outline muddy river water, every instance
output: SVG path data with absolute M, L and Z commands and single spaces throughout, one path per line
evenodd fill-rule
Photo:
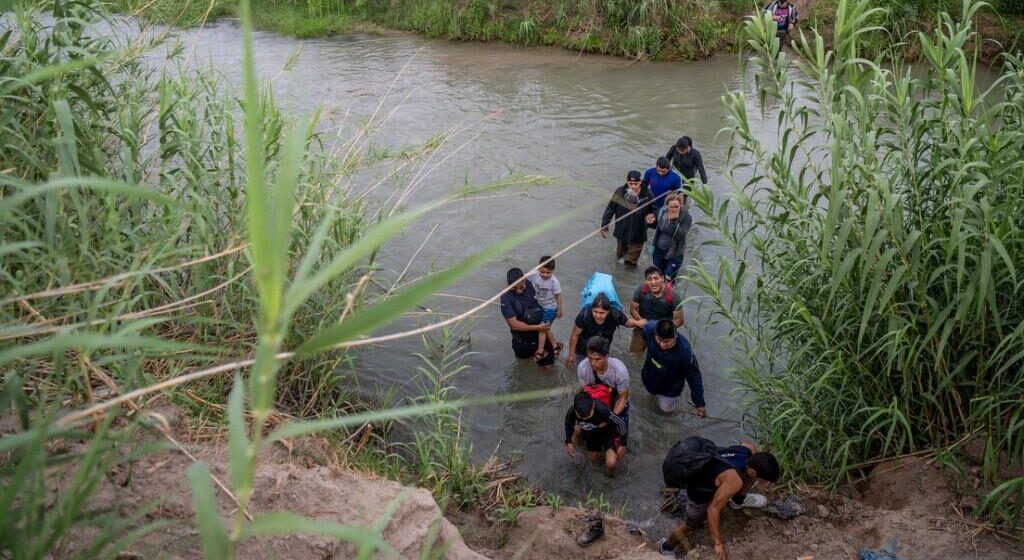
M 510 266 L 533 267 L 540 255 L 556 251 L 595 230 L 612 189 L 622 184 L 629 169 L 646 170 L 683 133 L 692 137 L 703 155 L 712 186 L 723 195 L 730 189 L 725 178 L 726 136 L 717 134 L 724 123 L 721 95 L 740 86 L 737 58 L 723 57 L 695 63 L 642 63 L 543 48 L 437 42 L 407 35 L 361 36 L 298 41 L 268 33 L 255 34 L 259 71 L 272 78 L 279 102 L 299 115 L 322 103 L 331 117 L 324 130 L 350 129 L 373 113 L 384 94 L 389 93 L 378 116 L 388 118 L 373 134 L 374 149 L 395 154 L 454 129 L 464 129 L 418 170 L 432 169 L 408 198 L 408 205 L 435 200 L 469 184 L 485 184 L 518 173 L 550 177 L 550 184 L 494 191 L 493 196 L 436 210 L 385 248 L 379 279 L 387 286 L 413 258 L 406 277 L 413 278 L 466 257 L 528 225 L 565 214 L 565 221 L 550 231 L 491 261 L 445 292 L 469 298 L 488 298 L 504 287 L 505 272 Z M 629 331 L 620 328 L 611 354 L 626 361 L 632 380 L 631 446 L 615 480 L 580 459 L 571 462 L 564 451 L 562 425 L 569 397 L 467 410 L 464 424 L 476 458 L 522 456 L 518 470 L 569 504 L 602 494 L 612 505 L 624 505 L 629 518 L 643 523 L 657 517 L 663 453 L 679 438 L 696 433 L 727 443 L 742 438 L 742 398 L 729 375 L 733 355 L 721 326 L 708 324 L 707 306 L 701 311 L 697 289 L 678 286 L 676 298 L 687 297 L 685 330 L 702 368 L 709 414 L 718 419 L 701 420 L 688 414 L 661 415 L 639 380 L 641 357 L 627 353 Z M 573 383 L 576 374 L 560 364 L 548 371 L 512 356 L 509 331 L 494 304 L 465 327 L 473 353 L 453 385 L 466 396 L 498 395 Z M 614 275 L 621 299 L 627 300 L 643 275 L 616 262 L 613 241 L 594 236 L 558 260 L 556 273 L 564 289 L 566 315 L 554 324 L 556 336 L 567 340 L 584 281 L 597 269 Z M 355 364 L 364 392 L 393 387 L 398 394 L 413 394 L 421 340 L 414 338 L 363 351 Z M 226 21 L 180 34 L 197 59 L 237 78 L 241 57 L 238 23 Z M 704 217 L 696 213 L 687 258 L 717 259 L 709 247 L 696 247 L 712 233 L 698 224 Z M 381 200 L 414 182 L 418 171 L 403 171 L 374 190 L 374 199 Z M 428 304 L 433 311 L 457 313 L 476 305 L 471 299 L 443 297 Z M 365 184 L 406 160 L 399 158 L 357 176 Z M 768 139 L 775 137 L 772 115 L 757 125 Z M 413 315 L 402 326 L 422 324 L 429 318 Z

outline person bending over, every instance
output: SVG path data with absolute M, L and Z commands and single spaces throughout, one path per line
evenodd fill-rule
M 608 404 L 611 408 L 613 413 L 622 419 L 624 426 L 628 431 L 629 417 L 629 377 L 627 368 L 621 360 L 609 356 L 610 342 L 600 335 L 594 335 L 587 341 L 586 350 L 586 359 L 580 361 L 577 371 L 578 381 L 582 389 L 586 390 L 590 386 L 597 385 L 605 387 L 610 395 Z M 620 459 L 625 453 L 626 446 L 624 438 L 617 450 Z
M 674 555 L 677 547 L 691 534 L 707 523 L 714 545 L 717 560 L 728 560 L 728 551 L 721 532 L 721 515 L 727 504 L 736 509 L 744 507 L 743 500 L 736 501 L 758 479 L 774 483 L 780 478 L 781 470 L 776 458 L 771 453 L 758 451 L 752 443 L 744 443 L 740 445 L 717 449 L 714 457 L 706 462 L 695 474 L 680 481 L 666 479 L 666 484 L 681 485 L 687 496 L 684 508 L 684 521 L 671 531 L 670 535 L 658 541 L 658 550 L 664 555 Z M 693 437 L 676 444 L 667 455 L 663 469 L 666 474 L 671 471 L 673 462 L 692 460 L 686 453 L 677 451 L 693 440 L 701 440 L 715 450 L 713 442 Z M 763 496 L 757 496 L 765 503 Z
M 627 434 L 624 422 L 610 410 L 609 406 L 600 400 L 596 399 L 584 389 L 575 395 L 574 400 L 565 417 L 565 442 L 567 454 L 574 459 L 576 454 L 573 441 L 584 443 L 590 460 L 596 464 L 603 458 L 608 477 L 614 477 L 620 455 L 625 452 L 624 439 Z

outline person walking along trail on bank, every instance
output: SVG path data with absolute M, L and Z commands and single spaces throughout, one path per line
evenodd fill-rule
M 659 409 L 665 412 L 675 411 L 685 384 L 689 384 L 691 398 L 695 407 L 695 413 L 702 418 L 706 418 L 706 404 L 704 399 L 702 377 L 697 361 L 686 338 L 678 332 L 672 320 L 664 319 L 655 322 L 650 320 L 644 328 L 644 337 L 647 347 L 647 353 L 641 374 L 642 381 L 647 391 L 656 397 Z
M 617 239 L 616 258 L 623 259 L 625 265 L 633 267 L 637 265 L 647 238 L 646 216 L 654 212 L 651 205 L 652 197 L 650 191 L 643 183 L 639 171 L 628 172 L 626 184 L 615 190 L 602 217 L 600 236 L 607 238 L 609 225 L 614 220 L 613 236 Z

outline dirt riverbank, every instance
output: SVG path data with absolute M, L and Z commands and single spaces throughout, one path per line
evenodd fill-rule
M 323 441 L 309 438 L 276 447 L 265 455 L 257 471 L 252 512 L 289 511 L 318 520 L 379 529 L 401 558 L 419 558 L 427 550 L 452 560 L 514 559 L 632 559 L 659 558 L 653 544 L 677 522 L 665 513 L 643 527 L 610 516 L 605 519 L 605 536 L 587 549 L 578 547 L 574 536 L 586 511 L 569 507 L 540 507 L 523 510 L 514 524 L 495 522 L 492 515 L 479 511 L 449 511 L 445 516 L 428 491 L 340 468 Z M 861 547 L 877 549 L 897 540 L 901 557 L 916 560 L 948 558 L 1004 560 L 1022 552 L 979 530 L 976 522 L 962 515 L 978 505 L 957 495 L 958 482 L 925 459 L 906 459 L 879 464 L 861 485 L 844 497 L 806 489 L 798 494 L 809 512 L 786 522 L 760 513 L 728 511 L 722 524 L 732 560 L 794 559 L 799 560 L 856 559 Z M 177 450 L 149 456 L 107 475 L 89 507 L 114 508 L 127 515 L 146 504 L 157 504 L 146 519 L 170 522 L 168 527 L 145 538 L 118 558 L 202 558 L 199 536 L 194 529 L 190 490 L 184 474 L 192 459 Z M 294 536 L 246 540 L 238 558 L 342 559 L 355 557 L 355 548 L 323 536 Z M 214 476 L 227 480 L 226 446 L 189 440 L 187 430 L 174 430 L 191 454 L 208 464 Z M 715 557 L 708 535 L 704 530 L 678 556 L 691 560 Z M 217 497 L 225 524 L 231 521 L 235 503 L 221 491 Z M 62 550 L 72 550 L 89 542 L 89 532 L 77 531 Z M 59 490 L 69 479 L 55 469 L 52 480 Z M 652 496 L 650 508 L 657 510 L 659 498 Z

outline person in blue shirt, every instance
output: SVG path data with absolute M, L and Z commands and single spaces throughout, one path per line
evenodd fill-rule
M 702 378 L 699 366 L 688 341 L 682 334 L 677 332 L 675 323 L 670 319 L 662 319 L 657 321 L 648 321 L 644 328 L 643 333 L 647 349 L 646 357 L 641 373 L 642 382 L 646 390 L 656 397 L 659 408 L 664 412 L 675 411 L 684 387 L 688 383 L 696 415 L 702 418 L 706 418 L 706 404 L 704 399 Z
M 668 158 L 664 157 L 660 157 L 657 161 L 655 166 L 646 170 L 643 178 L 644 182 L 648 185 L 654 200 L 653 206 L 655 210 L 660 209 L 663 205 L 666 197 L 669 193 L 677 191 L 682 188 L 682 178 L 676 170 L 671 169 L 671 164 Z

